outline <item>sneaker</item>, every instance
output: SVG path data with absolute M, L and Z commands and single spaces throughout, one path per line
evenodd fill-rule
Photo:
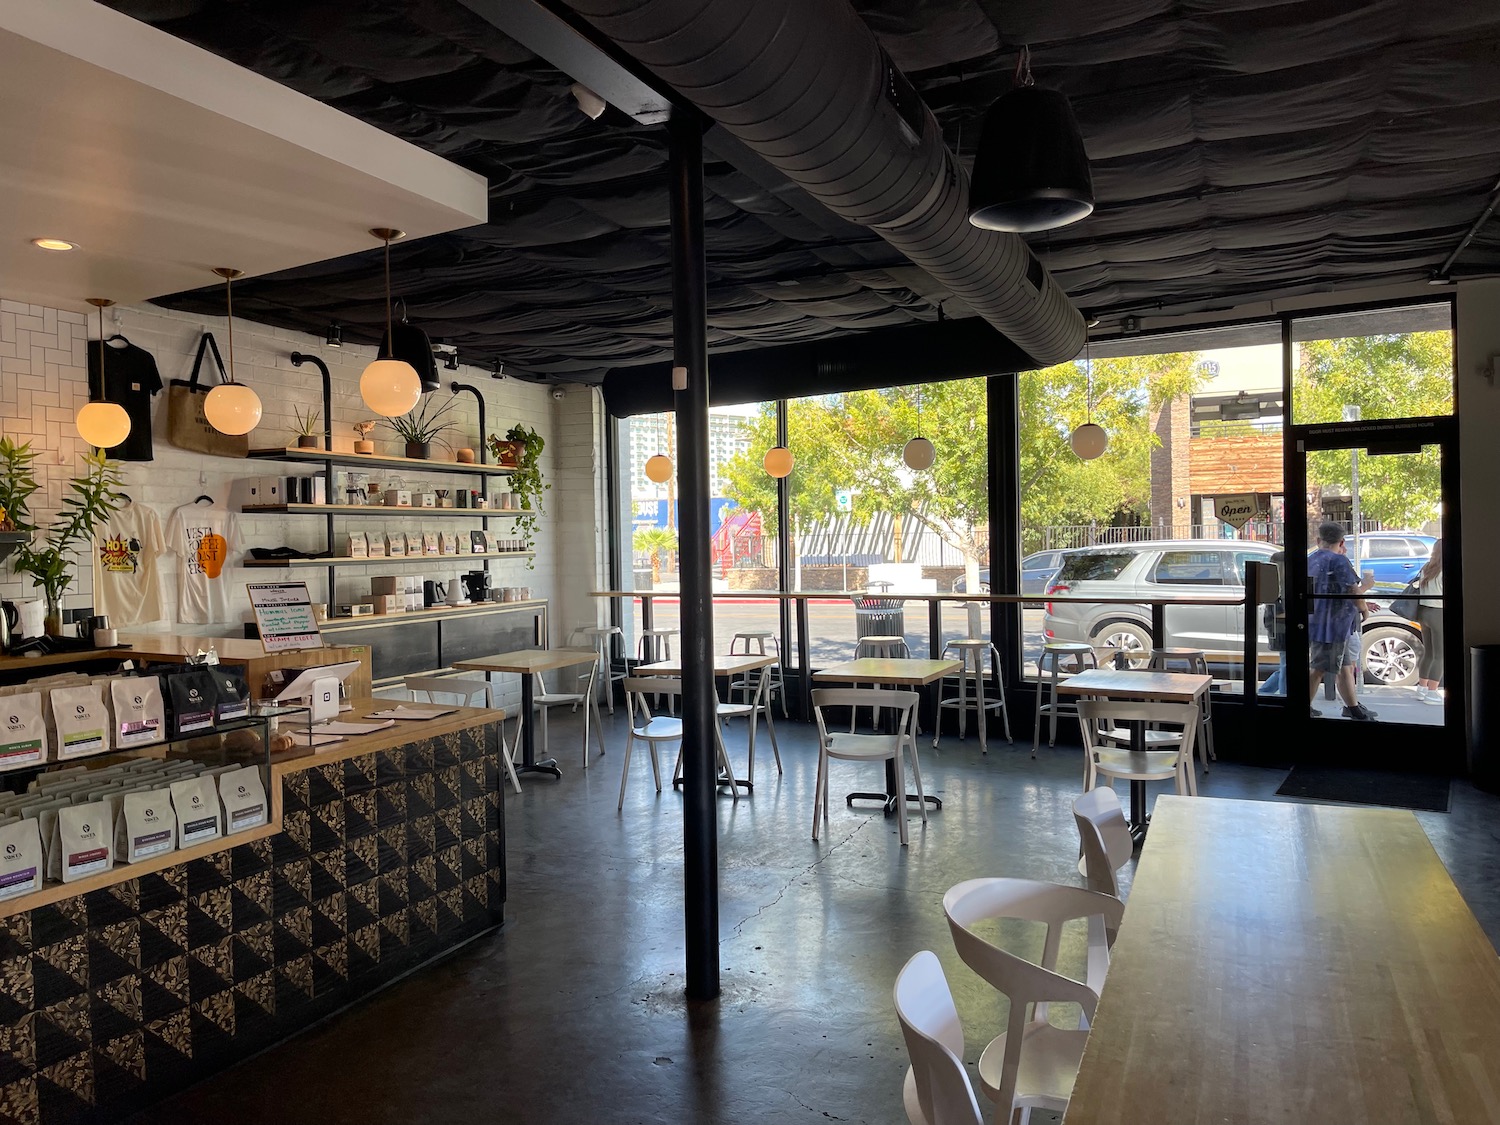
M 1443 695 L 1438 691 L 1433 691 L 1426 694 L 1422 701 L 1428 705 L 1442 706 L 1445 701 Z
M 1419 701 L 1425 701 L 1428 695 L 1428 689 L 1424 686 L 1418 685 L 1415 690 L 1416 694 L 1416 699 Z
M 1342 711 L 1343 717 L 1351 719 L 1365 721 L 1377 719 L 1377 713 L 1361 704 L 1357 704 L 1352 707 L 1344 707 Z

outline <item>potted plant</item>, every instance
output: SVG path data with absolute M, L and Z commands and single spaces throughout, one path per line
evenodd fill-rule
M 359 436 L 354 443 L 354 453 L 362 455 L 373 455 L 375 451 L 375 445 L 370 436 L 377 424 L 374 420 L 370 420 L 355 423 L 352 428 Z
M 432 441 L 442 433 L 458 425 L 457 420 L 445 418 L 453 409 L 458 400 L 452 396 L 434 410 L 433 401 L 429 396 L 418 408 L 403 415 L 389 419 L 388 423 L 405 443 L 407 457 L 415 459 L 430 459 Z
M 298 448 L 316 449 L 320 447 L 319 426 L 321 411 L 315 407 L 309 407 L 305 413 L 294 404 L 293 409 Z
M 61 601 L 73 579 L 70 556 L 82 548 L 92 549 L 93 538 L 101 524 L 122 505 L 118 465 L 108 460 L 103 450 L 91 450 L 83 455 L 85 472 L 69 482 L 69 495 L 63 496 L 63 508 L 54 522 L 44 526 L 33 524 L 28 501 L 39 487 L 32 466 L 38 455 L 28 444 L 17 445 L 9 437 L 0 437 L 0 502 L 17 531 L 30 533 L 28 542 L 19 545 L 12 562 L 15 573 L 31 575 L 34 585 L 41 588 L 46 605 L 46 628 L 53 636 L 62 634 Z
M 518 424 L 510 427 L 503 440 L 491 435 L 488 442 L 498 464 L 507 465 L 506 452 L 511 455 L 510 462 L 515 466 L 509 480 L 513 507 L 522 511 L 515 518 L 515 530 L 524 539 L 528 551 L 533 546 L 540 515 L 544 514 L 543 495 L 551 486 L 545 481 L 539 465 L 541 455 L 545 447 L 545 440 L 533 429 Z M 528 559 L 528 568 L 534 564 Z

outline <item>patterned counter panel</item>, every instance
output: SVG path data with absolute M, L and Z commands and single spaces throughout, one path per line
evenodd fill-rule
M 110 1122 L 247 1057 L 503 920 L 505 885 L 497 726 L 490 723 L 284 775 L 282 834 L 0 920 L 0 1122 L 51 1125 Z

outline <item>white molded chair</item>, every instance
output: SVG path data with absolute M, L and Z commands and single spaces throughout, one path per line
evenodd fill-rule
M 883 762 L 893 758 L 897 781 L 896 810 L 900 843 L 908 845 L 904 760 L 909 753 L 923 823 L 928 822 L 915 737 L 915 728 L 918 693 L 908 690 L 814 689 L 812 699 L 819 738 L 819 753 L 812 835 L 815 842 L 819 837 L 820 816 L 824 821 L 828 818 L 829 759 Z M 896 734 L 876 734 L 828 733 L 823 708 L 869 706 L 876 712 L 885 707 L 897 711 Z
M 613 714 L 615 709 L 613 685 L 624 678 L 624 673 L 611 672 L 611 638 L 622 634 L 621 627 L 610 625 L 584 624 L 574 627 L 569 636 L 568 647 L 591 647 L 597 651 L 599 659 L 597 684 L 602 690 L 609 714 Z M 578 674 L 578 682 L 583 683 L 591 674 L 586 672 Z
M 1089 890 L 1121 898 L 1117 872 L 1133 857 L 1134 843 L 1119 797 L 1110 786 L 1098 786 L 1077 798 L 1073 803 L 1074 815 L 1080 838 L 1081 851 L 1080 868 Z M 1097 916 L 1089 918 L 1090 970 L 1087 983 L 1097 991 L 1102 987 L 1104 970 L 1107 966 L 1107 949 L 1113 945 L 1116 934 Z
M 1177 794 L 1197 796 L 1193 755 L 1200 718 L 1200 710 L 1194 704 L 1128 702 L 1085 700 L 1078 703 L 1086 758 L 1085 791 L 1098 786 L 1100 775 L 1134 781 L 1174 780 Z M 1121 735 L 1113 729 L 1117 724 L 1135 722 L 1157 729 L 1145 730 L 1147 749 L 1133 750 L 1115 745 Z
M 617 813 L 622 810 L 631 757 L 635 740 L 645 741 L 648 749 L 657 793 L 662 791 L 660 768 L 657 745 L 664 742 L 680 742 L 683 734 L 682 720 L 675 717 L 653 715 L 646 698 L 648 694 L 674 696 L 681 692 L 680 681 L 665 678 L 627 677 L 622 682 L 629 723 L 626 740 Z
M 754 681 L 754 691 L 748 695 L 745 702 L 734 702 L 731 684 L 731 702 L 718 702 L 717 714 L 721 724 L 732 718 L 745 718 L 749 721 L 747 780 L 754 784 L 754 752 L 759 719 L 763 714 L 771 742 L 774 757 L 779 775 L 783 773 L 775 727 L 770 704 L 771 667 L 760 670 Z
M 595 687 L 599 664 L 596 652 L 586 677 L 579 676 L 584 685 L 582 692 L 554 692 L 548 690 L 542 674 L 536 672 L 533 696 L 533 709 L 538 713 L 543 755 L 547 754 L 549 746 L 548 714 L 551 708 L 561 706 L 575 707 L 585 704 L 582 755 L 582 765 L 586 770 L 589 765 L 588 743 L 591 728 L 595 735 L 601 756 L 606 753 Z M 580 659 L 579 664 L 589 663 Z
M 487 680 L 469 677 L 415 676 L 404 678 L 403 685 L 415 698 L 418 693 L 422 694 L 425 702 L 433 703 L 440 702 L 433 698 L 435 694 L 455 696 L 463 706 L 492 707 L 491 685 Z M 522 790 L 512 759 L 513 749 L 505 744 L 503 721 L 500 725 L 501 760 L 511 784 L 517 794 Z M 520 726 L 518 724 L 516 745 L 519 745 Z
M 1086 1024 L 1093 1019 L 1098 997 L 1094 988 L 1055 971 L 1062 928 L 1067 921 L 1101 915 L 1108 930 L 1117 929 L 1124 908 L 1118 899 L 1085 889 L 1019 879 L 983 878 L 963 882 L 947 890 L 942 903 L 957 950 L 964 963 L 1009 999 L 1007 1030 L 985 1047 L 978 1064 L 980 1088 L 998 1107 L 995 1120 L 1008 1124 L 1019 1109 L 1027 1120 L 1032 1107 L 1059 1112 L 1067 1109 L 1087 1035 Z M 975 926 L 1000 919 L 1018 919 L 1044 923 L 1047 929 L 1041 961 L 1034 963 L 998 947 L 975 932 Z M 1052 1026 L 1047 1019 L 1048 1003 L 1076 1002 L 1083 1011 L 1078 1030 Z
M 911 1063 L 903 1084 L 903 1100 L 910 1125 L 984 1125 L 984 1120 L 963 1061 L 965 1046 L 962 1026 L 942 967 L 934 953 L 926 950 L 916 953 L 900 971 L 894 989 L 894 1002 Z

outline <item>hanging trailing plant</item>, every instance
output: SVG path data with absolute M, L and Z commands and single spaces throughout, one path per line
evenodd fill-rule
M 515 517 L 515 529 L 525 541 L 528 551 L 534 547 L 540 516 L 544 514 L 543 494 L 552 487 L 545 480 L 540 468 L 540 458 L 546 442 L 536 430 L 517 424 L 510 428 L 502 440 L 490 434 L 488 444 L 498 463 L 504 463 L 510 458 L 502 457 L 502 453 L 513 453 L 515 468 L 508 481 L 514 506 L 522 510 L 522 514 Z M 528 559 L 528 568 L 534 563 Z

